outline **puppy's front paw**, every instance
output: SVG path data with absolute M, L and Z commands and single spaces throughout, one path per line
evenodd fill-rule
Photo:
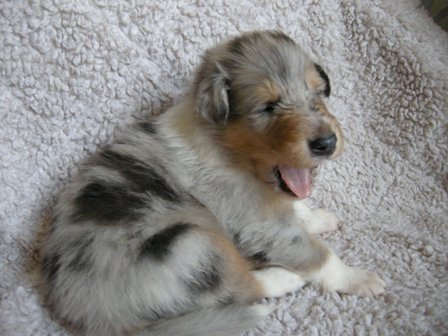
M 346 294 L 350 294 L 369 297 L 383 293 L 387 284 L 374 273 L 369 271 L 351 267 L 344 264 L 336 255 L 332 254 L 326 263 L 315 275 L 312 281 L 317 282 L 324 290 L 331 291 L 335 291 Z
M 313 234 L 318 234 L 322 233 L 336 230 L 338 226 L 337 225 L 339 221 L 336 215 L 323 209 L 318 208 L 311 211 L 311 215 L 307 221 L 306 226 L 309 232 Z
M 266 297 L 279 297 L 289 292 L 292 292 L 302 287 L 306 282 L 297 274 L 282 268 L 278 267 L 270 267 L 259 270 L 253 271 L 253 274 L 257 280 L 261 283 Z
M 371 297 L 382 293 L 385 291 L 386 283 L 381 279 L 375 273 L 365 270 L 354 268 L 349 268 L 345 282 L 340 284 L 339 288 L 335 288 L 336 291 L 347 294 L 350 294 L 367 297 Z

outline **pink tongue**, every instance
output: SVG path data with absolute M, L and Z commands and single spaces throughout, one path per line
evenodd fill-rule
M 311 190 L 311 169 L 307 168 L 297 169 L 299 168 L 292 168 L 284 166 L 280 166 L 279 169 L 281 176 L 283 180 L 294 194 L 299 198 L 302 199 L 309 197 Z

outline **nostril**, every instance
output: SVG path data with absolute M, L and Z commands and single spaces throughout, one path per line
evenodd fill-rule
M 332 134 L 326 135 L 322 137 L 320 137 L 310 141 L 309 144 L 310 149 L 313 154 L 323 156 L 323 155 L 327 156 L 331 155 L 335 151 L 337 139 L 335 134 L 333 132 Z

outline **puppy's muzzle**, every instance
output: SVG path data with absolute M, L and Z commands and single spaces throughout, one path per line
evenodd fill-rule
M 309 142 L 309 147 L 312 153 L 317 156 L 331 156 L 334 152 L 336 148 L 337 138 L 335 134 L 331 133 L 318 138 Z

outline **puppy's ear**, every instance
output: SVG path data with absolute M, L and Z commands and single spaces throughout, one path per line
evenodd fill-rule
M 325 97 L 329 97 L 331 90 L 330 81 L 328 76 L 321 66 L 315 63 L 314 62 L 314 66 L 319 75 L 323 81 L 324 83 L 324 87 L 323 91 L 322 91 Z
M 222 125 L 225 124 L 229 116 L 229 100 L 228 96 L 229 84 L 229 79 L 227 74 L 221 65 L 217 62 L 211 61 L 207 63 L 207 59 L 199 71 L 197 75 L 195 87 L 195 103 L 196 112 L 209 122 Z

